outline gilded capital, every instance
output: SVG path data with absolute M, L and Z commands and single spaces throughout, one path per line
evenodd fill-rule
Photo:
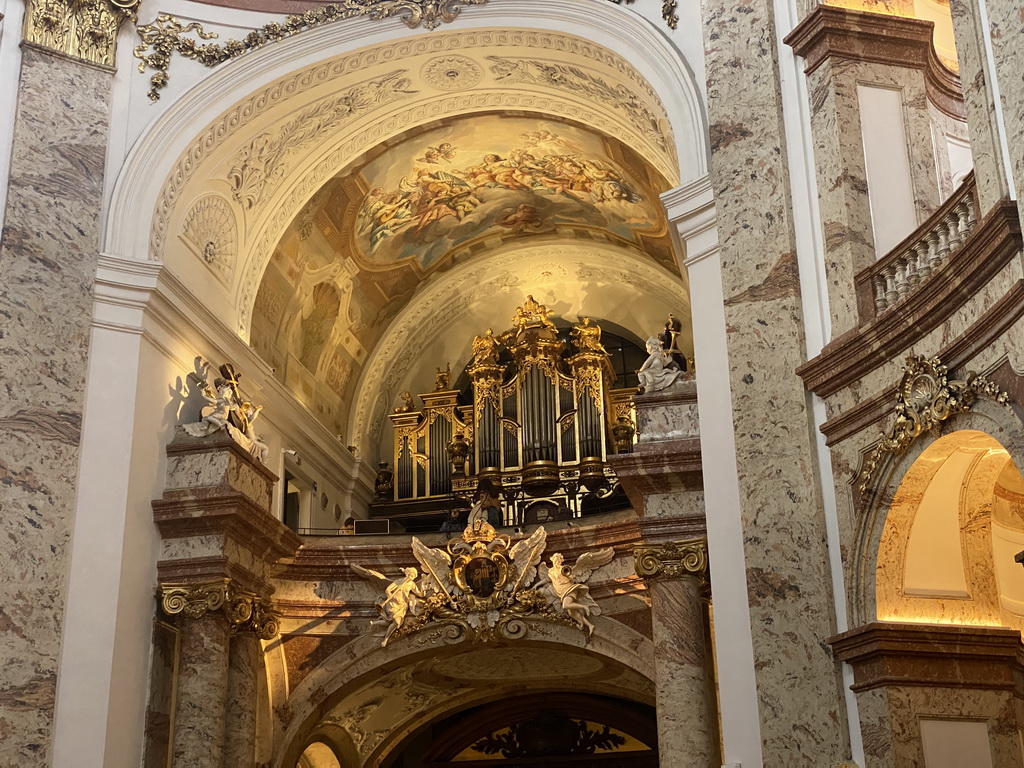
M 207 614 L 222 611 L 227 619 L 232 632 L 253 632 L 261 639 L 268 640 L 277 635 L 279 628 L 279 616 L 273 609 L 270 601 L 251 592 L 238 589 L 229 578 L 202 584 L 160 584 L 159 589 L 160 605 L 163 612 L 169 616 L 183 615 L 193 619 L 201 618 Z
M 135 20 L 140 0 L 28 0 L 24 25 L 24 41 L 44 47 L 90 63 L 108 67 L 114 67 L 117 34 L 121 24 L 128 19 Z
M 639 545 L 634 548 L 635 568 L 638 575 L 646 581 L 658 579 L 673 579 L 685 576 L 697 576 L 702 582 L 707 579 L 708 569 L 707 539 L 698 538 L 683 541 L 652 545 Z

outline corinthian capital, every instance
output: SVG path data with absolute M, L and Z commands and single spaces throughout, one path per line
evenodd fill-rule
M 118 29 L 125 20 L 136 18 L 136 10 L 141 0 L 28 0 L 25 18 L 24 37 L 26 41 L 84 61 L 113 68 Z

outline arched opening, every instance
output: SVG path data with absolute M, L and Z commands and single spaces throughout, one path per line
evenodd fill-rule
M 312 743 L 303 751 L 296 768 L 343 768 L 341 763 L 338 758 L 330 747 L 322 742 L 317 741 Z
M 1024 547 L 1024 479 L 1006 448 L 992 436 L 977 430 L 958 430 L 940 438 L 926 448 L 905 473 L 890 506 L 880 544 L 876 568 L 877 618 L 887 621 L 1024 628 L 1024 581 L 1013 556 Z
M 636 702 L 612 697 L 567 692 L 528 694 L 467 709 L 429 723 L 410 735 L 384 763 L 385 768 L 428 768 L 550 765 L 553 761 L 566 766 L 591 765 L 613 768 L 654 768 L 658 765 L 657 734 L 653 708 Z

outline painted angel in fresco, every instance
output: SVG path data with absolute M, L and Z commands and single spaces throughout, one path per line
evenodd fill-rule
M 589 588 L 584 583 L 596 569 L 610 562 L 614 556 L 614 549 L 609 548 L 595 552 L 587 553 L 579 557 L 574 566 L 570 567 L 565 565 L 562 553 L 552 554 L 549 566 L 543 563 L 539 567 L 540 578 L 536 587 L 547 599 L 549 604 L 559 613 L 567 615 L 581 628 L 592 634 L 595 628 L 588 617 L 600 615 L 601 611 L 599 606 L 589 593 Z
M 412 567 L 403 569 L 403 575 L 393 581 L 377 571 L 353 564 L 352 568 L 356 573 L 384 590 L 385 596 L 378 604 L 384 619 L 371 622 L 371 626 L 384 631 L 381 646 L 385 646 L 393 634 L 401 627 L 408 616 L 417 614 L 422 600 L 425 596 L 417 581 L 419 575 L 417 569 Z
M 417 159 L 421 162 L 433 164 L 438 164 L 440 160 L 450 162 L 455 159 L 456 149 L 450 142 L 444 142 L 435 147 L 427 147 L 424 151 L 424 156 Z

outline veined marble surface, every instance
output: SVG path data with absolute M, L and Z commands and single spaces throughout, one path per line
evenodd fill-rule
M 821 766 L 849 758 L 837 667 L 824 640 L 835 631 L 824 518 L 817 485 L 806 392 L 794 371 L 804 358 L 801 305 L 781 109 L 775 22 L 770 4 L 707 0 L 704 4 L 704 32 L 707 61 L 712 180 L 716 203 L 741 509 L 715 510 L 715 514 L 739 514 L 742 524 L 764 765 L 778 766 Z
M 0 245 L 0 524 L 0 554 L 5 564 L 3 594 L 0 598 L 0 765 L 48 765 L 58 659 L 66 589 L 67 547 L 75 498 L 92 301 L 90 292 L 98 257 L 98 226 L 107 138 L 111 74 L 27 47 L 23 49 L 5 224 Z

